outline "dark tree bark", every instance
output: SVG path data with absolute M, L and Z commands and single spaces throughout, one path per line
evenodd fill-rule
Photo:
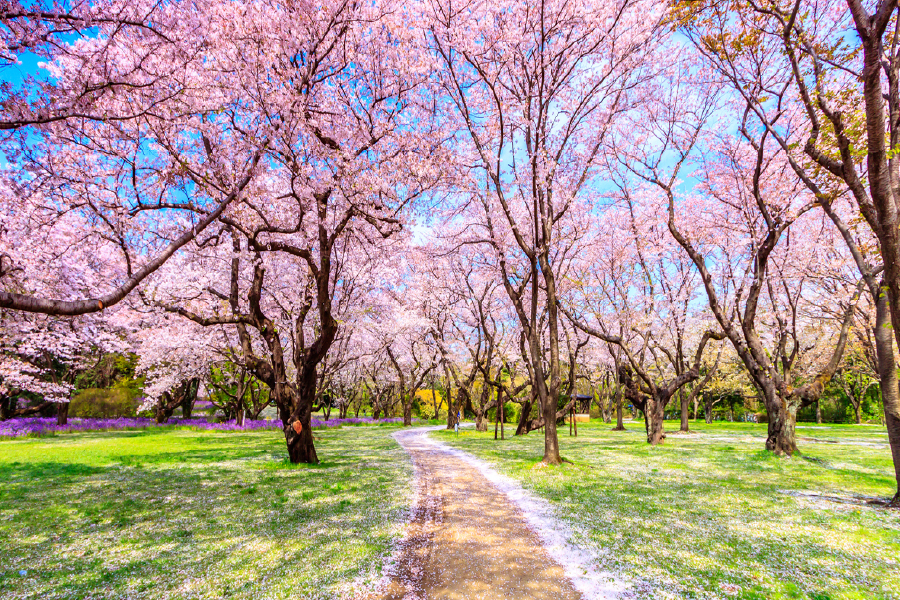
M 0 403 L 0 421 L 7 420 L 14 418 L 30 416 L 39 413 L 52 407 L 54 403 L 50 401 L 44 401 L 34 406 L 20 409 L 16 408 L 17 398 L 11 397 L 4 397 Z
M 616 416 L 617 420 L 616 427 L 612 430 L 617 431 L 625 431 L 623 416 L 624 411 L 623 402 L 623 395 L 620 389 L 617 388 L 616 393 Z
M 459 406 L 458 408 L 458 402 L 453 402 L 453 393 L 452 384 L 446 361 L 445 359 L 443 362 L 445 375 L 447 399 L 448 405 L 447 425 L 446 430 L 454 430 L 457 423 Z
M 186 397 L 181 405 L 183 419 L 190 419 L 192 416 L 192 412 L 196 396 L 192 398 Z
M 70 404 L 69 402 L 61 402 L 57 404 L 57 425 L 62 426 L 66 425 L 68 420 L 68 415 Z
M 501 440 L 505 440 L 504 424 L 506 420 L 505 411 L 505 401 L 503 398 L 503 390 L 499 389 L 497 392 L 498 396 L 498 409 L 500 412 L 499 421 L 500 419 L 500 430 Z
M 434 336 L 442 357 L 442 362 L 447 383 L 448 397 L 448 406 L 447 429 L 452 431 L 464 416 L 462 412 L 471 402 L 468 391 L 473 384 L 479 372 L 480 344 L 474 355 L 476 357 L 465 377 L 461 377 L 451 365 L 449 359 L 449 355 L 440 337 Z M 456 398 L 455 403 L 451 392 L 454 384 L 456 388 Z
M 715 403 L 711 398 L 708 397 L 704 399 L 704 413 L 705 421 L 708 425 L 712 423 L 712 410 Z
M 522 403 L 519 420 L 515 434 L 516 436 L 525 435 L 530 431 L 529 425 L 531 420 L 530 415 L 533 405 L 533 396 L 529 396 L 529 399 Z
M 502 393 L 503 395 L 502 389 L 497 389 L 496 394 L 497 398 L 496 402 L 495 419 L 495 426 L 494 439 L 497 440 L 498 438 L 498 431 L 500 424 L 503 419 L 501 418 L 503 409 Z
M 331 190 L 313 194 L 319 222 L 318 254 L 315 258 L 305 249 L 278 242 L 260 242 L 258 237 L 267 233 L 266 228 L 249 231 L 226 219 L 231 228 L 234 254 L 231 264 L 230 294 L 215 293 L 217 297 L 228 298 L 232 315 L 227 318 L 204 318 L 178 307 L 163 307 L 206 326 L 230 323 L 236 326 L 241 344 L 242 360 L 249 371 L 270 388 L 270 397 L 278 409 L 291 462 L 318 463 L 311 430 L 311 415 L 317 392 L 317 369 L 336 337 L 338 325 L 332 314 L 331 278 L 333 269 L 332 254 L 335 238 L 325 230 Z M 261 304 L 266 269 L 261 260 L 255 261 L 252 281 L 246 293 L 249 311 L 242 314 L 239 304 L 239 274 L 241 243 L 238 231 L 247 239 L 248 249 L 257 254 L 273 251 L 285 252 L 305 259 L 309 265 L 315 292 L 316 306 L 319 318 L 316 339 L 308 346 L 305 341 L 304 324 L 313 303 L 313 295 L 308 295 L 299 309 L 291 334 L 293 345 L 292 359 L 297 373 L 293 383 L 288 380 L 285 352 L 274 321 L 264 314 Z M 256 353 L 248 327 L 256 329 L 264 341 L 267 357 L 263 358 Z
M 471 407 L 475 417 L 476 430 L 480 432 L 486 432 L 488 428 L 487 421 L 487 413 L 494 405 L 490 400 L 492 388 L 485 379 L 482 388 L 481 396 L 477 405 L 471 402 Z
M 158 401 L 155 410 L 155 418 L 157 423 L 165 423 L 170 419 L 176 408 L 182 405 L 183 402 L 195 399 L 198 391 L 200 382 L 199 378 L 192 378 L 182 382 L 172 390 L 166 391 Z
M 432 402 L 434 409 L 434 419 L 439 420 L 439 407 L 436 394 L 434 376 L 432 376 L 431 381 Z
M 900 382 L 898 378 L 893 345 L 895 333 L 888 327 L 891 322 L 889 306 L 891 293 L 884 285 L 880 285 L 878 289 L 882 292 L 876 297 L 876 320 L 873 334 L 875 341 L 877 361 L 877 371 L 880 381 L 885 419 L 895 472 L 895 480 L 897 484 L 897 490 L 890 503 L 891 507 L 900 508 Z

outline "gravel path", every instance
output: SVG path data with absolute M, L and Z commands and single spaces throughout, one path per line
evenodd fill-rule
M 536 599 L 573 600 L 582 598 L 565 575 L 562 567 L 551 558 L 517 506 L 476 468 L 463 461 L 448 448 L 427 438 L 428 428 L 401 431 L 394 436 L 410 455 L 416 468 L 418 499 L 388 587 L 383 600 L 444 599 Z

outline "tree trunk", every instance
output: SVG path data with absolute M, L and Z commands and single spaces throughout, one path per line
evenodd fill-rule
M 166 392 L 158 402 L 156 409 L 155 419 L 158 424 L 162 424 L 166 423 L 173 413 L 175 408 L 179 403 L 178 398 L 174 401 L 171 400 L 171 396 Z
M 57 425 L 62 426 L 67 425 L 68 413 L 70 405 L 67 401 L 63 403 L 58 403 L 57 408 Z
M 704 400 L 704 416 L 706 424 L 712 424 L 712 404 L 711 400 Z
M 403 424 L 406 428 L 406 426 L 411 426 L 412 422 L 412 399 L 408 399 L 402 403 L 403 407 Z
M 283 429 L 290 462 L 295 464 L 300 463 L 315 464 L 319 462 L 314 444 L 311 425 L 311 419 L 312 409 L 316 395 L 316 364 L 307 364 L 298 377 L 296 391 L 280 383 L 281 379 L 277 379 L 273 394 L 282 401 L 276 403 L 280 406 L 288 406 L 292 408 L 287 419 L 283 419 Z M 282 411 L 283 416 L 287 411 Z
M 314 444 L 311 426 L 311 410 L 308 409 L 303 411 L 293 419 L 285 426 L 284 430 L 287 448 L 290 462 L 294 464 L 302 463 L 315 464 L 319 463 Z M 301 423 L 301 429 L 298 434 L 293 423 Z
M 183 419 L 190 419 L 192 415 L 192 410 L 196 399 L 196 395 L 192 396 L 194 397 L 188 396 L 185 397 L 181 404 L 182 414 Z
M 458 412 L 455 406 L 451 402 L 448 406 L 447 424 L 446 429 L 449 430 L 453 430 L 457 422 L 457 418 Z
M 448 409 L 446 430 L 453 430 L 457 422 L 457 418 L 459 399 L 454 403 L 452 391 L 452 385 L 450 372 L 445 363 L 444 368 Z M 457 395 L 460 394 L 458 390 Z
M 612 430 L 617 431 L 624 431 L 625 429 L 623 419 L 623 414 L 624 410 L 623 403 L 623 395 L 620 388 L 618 387 L 615 395 L 616 401 L 616 414 L 617 422 L 616 427 Z
M 435 386 L 432 378 L 431 387 L 432 397 L 434 409 L 434 419 L 439 421 L 439 408 L 437 403 Z
M 544 434 L 545 446 L 543 459 L 543 463 L 556 465 L 562 462 L 560 454 L 557 429 L 556 414 L 557 410 L 555 397 L 552 399 L 545 387 L 540 397 L 542 414 L 544 422 Z
M 486 432 L 488 428 L 487 424 L 486 411 L 475 411 L 476 430 L 480 432 Z
M 243 408 L 239 406 L 235 412 L 235 422 L 237 426 L 243 427 L 245 420 L 245 412 Z
M 515 434 L 516 436 L 528 434 L 528 423 L 530 419 L 530 415 L 533 405 L 533 400 L 528 400 L 522 404 L 522 407 L 519 420 Z
M 546 383 L 543 379 L 536 378 L 535 384 L 537 388 L 537 400 L 541 409 L 541 419 L 544 424 L 544 452 L 543 463 L 550 465 L 557 465 L 562 463 L 562 459 L 559 454 L 559 436 L 556 429 L 556 398 L 551 395 Z
M 499 403 L 500 397 L 500 393 L 499 389 L 497 393 L 498 395 L 498 405 L 495 411 L 495 426 L 494 439 L 497 440 L 499 431 L 500 413 L 500 408 Z
M 890 326 L 890 306 L 889 291 L 882 285 L 876 303 L 876 319 L 874 332 L 880 387 L 882 393 L 883 407 L 885 415 L 885 420 L 894 466 L 897 491 L 889 505 L 900 508 L 900 392 L 893 346 L 893 336 L 894 332 Z M 860 412 L 857 408 L 857 423 L 861 423 Z
M 792 402 L 785 401 L 776 396 L 774 389 L 764 391 L 764 397 L 769 418 L 766 445 L 766 449 L 773 452 L 777 455 L 785 455 L 792 456 L 797 452 L 796 439 L 796 423 L 797 405 Z
M 894 405 L 894 410 L 891 410 L 885 402 L 885 418 L 895 471 L 895 479 L 898 483 L 898 488 L 890 504 L 891 507 L 900 508 L 900 419 L 896 415 L 897 405 Z
M 504 428 L 505 418 L 505 401 L 501 400 L 500 405 L 500 439 L 505 440 Z M 497 392 L 501 394 L 503 392 Z
M 681 415 L 680 432 L 689 432 L 689 409 L 690 395 L 683 393 L 683 391 L 679 391 L 681 403 Z
M 194 378 L 181 382 L 171 393 L 166 391 L 157 403 L 155 417 L 157 423 L 161 424 L 166 423 L 173 413 L 175 409 L 187 401 L 193 402 L 196 398 L 197 393 L 199 389 L 199 378 Z
M 251 418 L 251 420 L 258 420 L 261 413 L 268 405 L 263 405 L 253 410 L 247 410 L 246 416 Z
M 854 411 L 855 419 L 855 423 L 859 425 L 862 424 L 861 417 L 860 404 L 855 402 L 851 400 L 851 405 Z
M 452 391 L 448 384 L 448 399 L 447 430 L 453 430 L 458 422 L 458 413 L 459 399 L 455 404 L 452 400 L 452 396 L 450 395 Z
M 820 425 L 822 424 L 822 414 L 821 410 L 820 401 L 817 400 L 815 404 L 816 404 L 816 423 Z
M 647 404 L 645 408 L 645 417 L 647 425 L 647 441 L 652 445 L 658 445 L 664 442 L 665 438 L 664 427 L 664 414 L 666 403 L 664 399 L 657 397 L 651 397 L 647 399 Z

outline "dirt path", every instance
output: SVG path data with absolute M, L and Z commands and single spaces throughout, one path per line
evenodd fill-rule
M 411 516 L 411 523 L 390 583 L 383 600 L 444 599 L 536 599 L 573 600 L 582 598 L 564 574 L 562 567 L 552 560 L 518 508 L 507 496 L 487 480 L 478 469 L 462 461 L 441 445 L 427 438 L 427 429 L 400 431 L 395 437 L 411 456 L 415 466 L 419 487 L 417 504 Z

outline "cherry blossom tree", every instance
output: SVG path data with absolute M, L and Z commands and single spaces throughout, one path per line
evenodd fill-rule
M 551 465 L 560 462 L 555 416 L 562 378 L 560 352 L 561 331 L 557 305 L 557 279 L 567 260 L 584 204 L 588 202 L 604 138 L 620 111 L 632 101 L 630 91 L 647 74 L 649 62 L 643 60 L 652 49 L 658 25 L 664 14 L 665 3 L 636 0 L 623 2 L 542 1 L 537 5 L 516 1 L 459 6 L 444 2 L 430 2 L 427 26 L 429 48 L 440 64 L 437 95 L 447 104 L 449 128 L 460 132 L 455 138 L 460 164 L 470 167 L 462 172 L 462 200 L 467 203 L 467 226 L 461 230 L 462 243 L 480 243 L 491 259 L 525 336 L 528 367 L 545 422 L 544 460 Z M 550 350 L 546 364 L 542 341 L 545 321 Z
M 724 335 L 705 326 L 708 317 L 692 308 L 700 283 L 693 266 L 671 239 L 657 210 L 651 205 L 637 206 L 628 186 L 623 183 L 620 189 L 622 208 L 608 210 L 589 247 L 594 253 L 584 253 L 573 267 L 571 291 L 561 303 L 561 308 L 575 326 L 598 339 L 620 348 L 628 363 L 616 365 L 616 374 L 628 399 L 645 413 L 649 444 L 659 444 L 664 440 L 663 422 L 668 402 L 687 385 L 696 382 L 692 394 L 698 393 L 709 377 L 699 382 L 704 350 L 711 339 L 723 339 Z M 682 399 L 682 412 L 693 397 L 685 393 Z M 593 325 L 577 313 L 590 315 Z
M 253 178 L 270 133 L 263 124 L 240 120 L 237 109 L 245 103 L 238 87 L 221 85 L 219 73 L 228 71 L 244 58 L 235 52 L 237 41 L 222 35 L 221 22 L 199 23 L 198 14 L 217 11 L 218 3 L 104 2 L 61 4 L 6 2 L 0 12 L 0 32 L 6 48 L 0 60 L 13 65 L 22 51 L 39 66 L 17 86 L 7 80 L 0 91 L 0 144 L 5 164 L 0 191 L 0 264 L 0 308 L 70 316 L 100 311 L 121 301 L 154 271 L 218 219 Z
M 178 407 L 182 408 L 183 414 L 189 414 L 194 401 L 202 388 L 210 385 L 214 369 L 222 367 L 226 364 L 239 364 L 236 349 L 240 347 L 236 336 L 224 326 L 205 328 L 174 315 L 151 312 L 144 315 L 145 323 L 135 335 L 138 357 L 137 373 L 145 377 L 144 401 L 139 410 L 152 412 L 156 420 L 161 423 L 166 422 Z
M 317 462 L 309 421 L 316 397 L 319 367 L 337 337 L 339 312 L 366 291 L 356 284 L 377 279 L 389 253 L 377 248 L 403 229 L 406 206 L 438 180 L 430 157 L 434 142 L 420 130 L 428 124 L 416 95 L 426 67 L 410 61 L 405 42 L 412 33 L 403 7 L 386 2 L 358 5 L 342 3 L 319 10 L 304 4 L 273 5 L 249 13 L 240 23 L 242 39 L 255 39 L 261 54 L 241 67 L 233 83 L 257 110 L 241 118 L 268 122 L 272 136 L 266 164 L 271 173 L 247 189 L 240 202 L 219 219 L 231 230 L 217 241 L 217 248 L 232 247 L 231 266 L 218 272 L 217 286 L 198 286 L 206 306 L 220 309 L 203 313 L 181 304 L 166 303 L 166 308 L 203 325 L 234 324 L 240 339 L 243 360 L 253 374 L 268 386 L 280 413 L 292 462 Z
M 678 174 L 696 140 L 696 135 L 672 135 L 664 139 L 674 154 L 676 167 L 665 174 L 662 153 L 651 157 L 645 156 L 636 172 L 660 189 L 668 206 L 668 229 L 690 258 L 701 276 L 711 310 L 719 326 L 731 342 L 763 396 L 769 417 L 769 429 L 766 447 L 776 453 L 792 454 L 797 450 L 794 431 L 797 410 L 818 400 L 840 363 L 847 340 L 860 290 L 855 284 L 846 285 L 847 254 L 835 248 L 836 232 L 808 214 L 816 205 L 816 199 L 806 194 L 766 132 L 755 134 L 743 122 L 740 126 L 741 138 L 719 137 L 714 152 L 705 157 L 701 179 L 702 198 L 716 203 L 714 213 L 695 196 L 688 202 L 682 201 L 677 185 Z M 802 351 L 800 306 L 810 309 L 818 304 L 811 299 L 817 296 L 821 306 L 833 306 L 834 299 L 844 302 L 838 311 L 841 327 L 830 354 L 801 386 L 794 379 L 796 362 Z M 842 281 L 838 294 L 824 294 L 820 280 Z M 831 266 L 832 270 L 808 276 L 818 265 Z M 771 334 L 761 333 L 760 325 L 767 326 Z M 714 215 L 714 222 L 704 215 Z
M 900 310 L 892 299 L 900 295 L 900 243 L 897 236 L 900 214 L 897 209 L 897 170 L 896 149 L 900 139 L 897 116 L 900 112 L 897 67 L 900 55 L 896 41 L 897 1 L 866 3 L 856 0 L 796 0 L 788 3 L 755 1 L 740 5 L 701 2 L 681 6 L 682 23 L 690 40 L 746 104 L 748 112 L 782 149 L 793 171 L 840 230 L 877 309 L 875 331 L 882 395 L 897 479 L 900 486 L 900 402 L 893 345 L 897 339 Z M 864 253 L 869 236 L 875 238 L 878 257 Z M 841 212 L 839 204 L 848 195 L 854 208 L 849 215 Z M 900 505 L 900 487 L 892 503 Z M 860 237 L 860 222 L 869 227 Z M 886 326 L 891 320 L 894 336 Z
M 429 321 L 424 317 L 414 274 L 405 283 L 401 297 L 394 293 L 386 294 L 390 298 L 389 313 L 379 323 L 378 334 L 381 350 L 387 358 L 387 362 L 393 371 L 402 412 L 404 426 L 410 426 L 412 422 L 412 412 L 418 391 L 422 388 L 437 366 L 437 349 L 433 339 Z
M 59 424 L 66 424 L 70 395 L 74 391 L 76 378 L 95 363 L 98 357 L 112 352 L 125 353 L 132 349 L 131 335 L 135 326 L 127 310 L 115 310 L 101 316 L 94 315 L 81 317 L 63 318 L 16 312 L 2 315 L 0 327 L 0 420 L 33 414 L 55 408 Z M 37 402 L 29 406 L 18 406 L 18 399 L 25 395 L 35 398 Z

